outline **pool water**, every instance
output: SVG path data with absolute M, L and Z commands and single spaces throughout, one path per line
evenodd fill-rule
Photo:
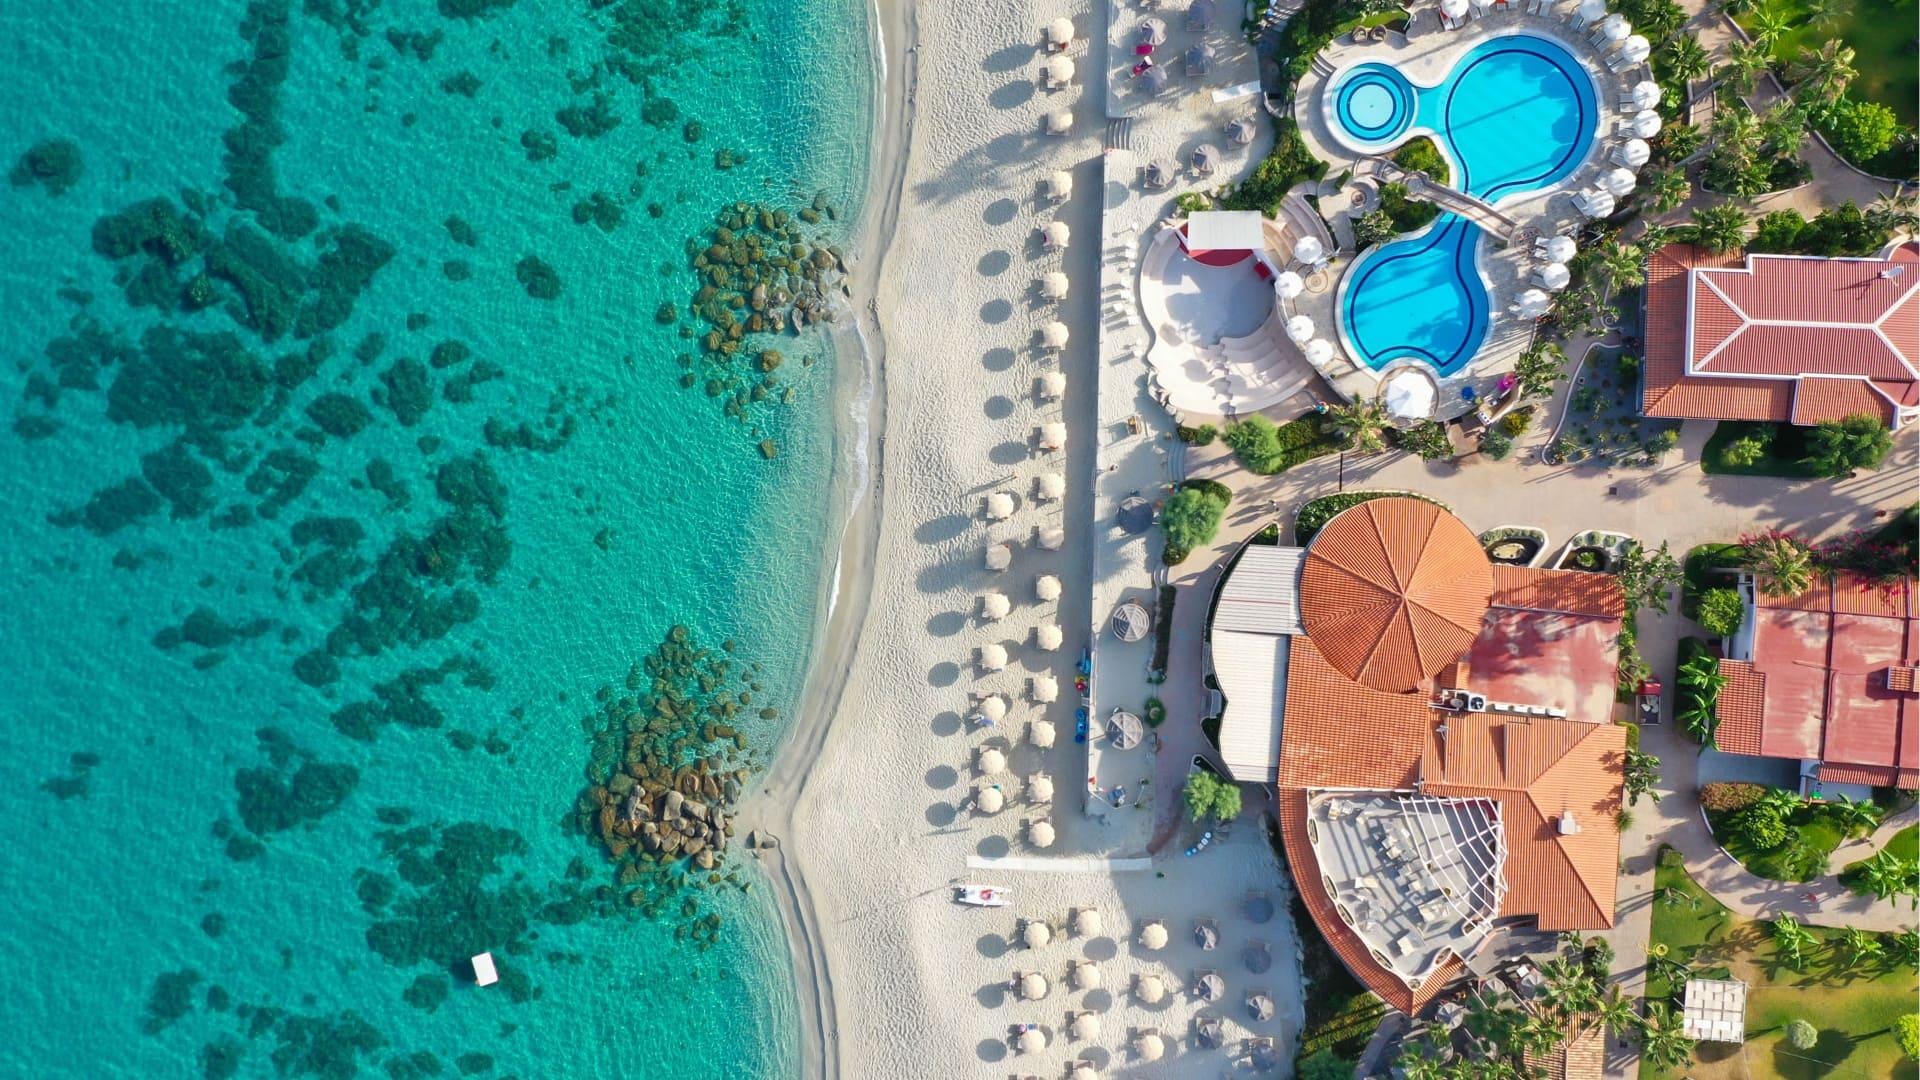
M 1363 153 L 1385 154 L 1419 133 L 1431 136 L 1454 169 L 1451 186 L 1491 203 L 1550 186 L 1567 178 L 1587 155 L 1597 128 L 1598 104 L 1593 79 L 1564 47 L 1544 38 L 1515 33 L 1490 40 L 1463 54 L 1438 86 L 1418 86 L 1389 64 L 1369 62 L 1352 67 L 1330 90 L 1330 114 L 1336 135 Z M 1349 274 L 1341 321 L 1349 351 L 1377 371 L 1407 359 L 1419 359 L 1446 376 L 1468 363 L 1486 336 L 1491 301 L 1474 266 L 1482 230 L 1449 213 L 1419 236 L 1390 242 L 1364 256 Z

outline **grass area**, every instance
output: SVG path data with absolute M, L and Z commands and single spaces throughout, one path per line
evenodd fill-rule
M 1316 532 L 1341 511 L 1373 499 L 1393 497 L 1410 497 L 1430 502 L 1449 510 L 1444 503 L 1416 493 L 1395 491 L 1354 491 L 1319 497 L 1303 504 L 1296 516 L 1294 544 L 1304 547 Z
M 1742 558 L 1743 546 L 1733 543 L 1712 543 L 1699 545 L 1689 550 L 1683 560 L 1683 582 L 1680 611 L 1687 619 L 1697 619 L 1700 595 L 1709 589 L 1719 587 L 1732 587 L 1736 580 L 1734 575 L 1715 571 L 1738 566 Z
M 1920 855 L 1920 827 L 1910 825 L 1895 832 L 1880 849 L 1899 858 L 1912 859 Z M 1840 875 L 1840 880 L 1855 892 L 1864 894 L 1868 892 L 1858 881 L 1858 872 L 1871 857 L 1850 863 Z
M 1746 1044 L 1699 1043 L 1691 1063 L 1666 1071 L 1641 1063 L 1641 1080 L 1812 1080 L 1817 1077 L 1915 1079 L 1916 1063 L 1903 1060 L 1891 1027 L 1899 1016 L 1914 1011 L 1920 980 L 1905 963 L 1877 961 L 1859 968 L 1850 967 L 1837 947 L 1838 930 L 1811 929 L 1819 944 L 1808 951 L 1804 973 L 1788 968 L 1776 953 L 1765 926 L 1730 913 L 1692 880 L 1672 849 L 1663 849 L 1656 871 L 1656 900 L 1652 909 L 1650 949 L 1693 967 L 1696 975 L 1724 975 L 1749 983 Z M 1797 1051 L 1786 1041 L 1785 1026 L 1795 1019 L 1805 1019 L 1819 1031 L 1819 1040 L 1811 1050 Z M 1648 980 L 1648 999 L 1669 996 L 1676 989 L 1659 977 Z M 1682 899 L 1669 902 L 1669 888 Z
M 1381 1017 L 1389 1010 L 1383 1001 L 1359 984 L 1320 934 L 1296 891 L 1290 905 L 1302 949 L 1302 967 L 1307 989 L 1304 1002 L 1305 1020 L 1297 1053 L 1302 1059 L 1325 1047 L 1351 1062 L 1358 1060 Z
M 1830 38 L 1839 38 L 1856 51 L 1854 66 L 1859 73 L 1848 94 L 1855 99 L 1882 103 L 1892 109 L 1903 124 L 1913 127 L 1920 118 L 1915 99 L 1920 99 L 1920 69 L 1916 69 L 1916 6 L 1914 0 L 1859 0 L 1846 8 L 1840 18 L 1824 24 L 1813 23 L 1806 0 L 1774 0 L 1760 7 L 1787 15 L 1794 24 L 1773 47 L 1773 57 L 1782 64 L 1791 64 L 1803 48 L 1815 49 Z M 1751 30 L 1754 16 L 1742 16 L 1742 25 Z
M 1707 817 L 1715 838 L 1730 854 L 1756 875 L 1777 881 L 1800 882 L 1822 877 L 1829 872 L 1829 856 L 1844 838 L 1844 830 L 1824 805 L 1804 803 L 1789 816 L 1787 841 L 1772 850 L 1760 850 L 1747 843 L 1732 821 L 1739 812 L 1708 812 Z
M 1818 477 L 1802 460 L 1808 455 L 1805 440 L 1806 429 L 1794 425 L 1721 420 L 1704 447 L 1701 467 L 1710 474 L 1769 476 L 1800 479 Z M 1743 464 L 1728 455 L 1729 447 L 1749 436 L 1759 439 L 1763 447 L 1759 459 Z
M 1245 420 L 1229 425 L 1222 437 L 1244 467 L 1258 475 L 1273 475 L 1299 464 L 1338 451 L 1345 443 L 1345 437 L 1326 417 L 1311 415 L 1276 426 L 1264 416 L 1254 414 Z

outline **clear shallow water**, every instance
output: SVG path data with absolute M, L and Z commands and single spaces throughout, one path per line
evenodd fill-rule
M 0 644 L 9 660 L 0 750 L 9 832 L 0 867 L 12 886 L 0 911 L 0 1074 L 43 1076 L 780 1076 L 799 1052 L 786 950 L 763 887 L 702 890 L 651 918 L 637 914 L 605 857 L 569 824 L 589 754 L 581 719 L 679 624 L 710 647 L 730 638 L 765 689 L 737 724 L 763 761 L 800 693 L 829 533 L 832 363 L 823 338 L 783 340 L 792 403 L 754 402 L 745 424 L 680 379 L 687 342 L 654 318 L 663 301 L 685 308 L 696 286 L 682 245 L 734 199 L 801 208 L 822 190 L 841 213 L 818 231 L 842 236 L 862 193 L 870 90 L 865 8 L 836 0 L 627 10 L 556 1 L 72 6 L 0 1 L 8 160 L 45 140 L 71 140 L 84 163 L 76 179 L 0 187 L 0 307 L 10 331 L 0 489 L 12 516 L 0 552 Z M 462 980 L 461 957 L 492 948 L 508 981 L 481 991 Z M 112 215 L 164 196 L 173 222 Z M 722 921 L 705 949 L 684 928 L 712 913 Z
M 1431 134 L 1453 166 L 1452 186 L 1491 202 L 1561 182 L 1583 161 L 1594 137 L 1597 109 L 1593 82 L 1572 56 L 1556 43 L 1526 35 L 1511 35 L 1487 41 L 1464 54 L 1438 87 L 1417 86 L 1388 64 L 1358 64 L 1333 90 L 1333 116 L 1348 138 L 1370 152 L 1385 153 L 1415 134 Z M 1467 363 L 1485 338 L 1490 301 L 1473 263 L 1481 230 L 1448 213 L 1421 235 L 1380 246 L 1351 271 L 1343 311 L 1343 327 L 1352 352 L 1377 371 L 1409 357 L 1422 360 L 1446 376 Z

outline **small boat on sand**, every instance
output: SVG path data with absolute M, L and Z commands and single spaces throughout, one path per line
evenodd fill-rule
M 1007 905 L 1007 890 L 999 886 L 971 884 L 956 886 L 955 902 L 972 906 L 991 907 L 1000 907 Z

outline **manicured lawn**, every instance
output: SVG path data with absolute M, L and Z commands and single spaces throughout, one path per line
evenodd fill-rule
M 1908 826 L 1894 833 L 1882 847 L 1882 851 L 1890 852 L 1898 858 L 1912 859 L 1920 854 L 1920 826 Z M 1841 880 L 1856 892 L 1867 892 L 1854 879 L 1857 872 L 1869 860 L 1863 859 L 1849 864 L 1841 874 Z
M 1677 890 L 1687 898 L 1678 904 L 1655 899 L 1649 947 L 1665 946 L 1669 956 L 1691 965 L 1702 976 L 1737 978 L 1749 984 L 1746 1044 L 1703 1043 L 1696 1047 L 1692 1063 L 1667 1071 L 1642 1064 L 1641 1080 L 1812 1080 L 1819 1077 L 1914 1080 L 1916 1064 L 1903 1060 L 1891 1028 L 1897 1016 L 1914 1010 L 1920 982 L 1909 965 L 1879 962 L 1851 971 L 1834 945 L 1839 931 L 1812 929 L 1820 943 L 1808 952 L 1804 972 L 1793 971 L 1778 958 L 1764 925 L 1734 915 L 1700 889 L 1686 873 L 1676 854 L 1666 849 L 1656 870 L 1656 888 Z M 1807 1019 L 1819 1032 L 1819 1042 L 1809 1051 L 1797 1051 L 1785 1040 L 1785 1027 L 1794 1019 Z M 1649 980 L 1648 997 L 1656 1000 L 1674 991 L 1661 980 Z
M 1849 89 L 1849 97 L 1886 104 L 1908 127 L 1916 124 L 1916 99 L 1920 97 L 1920 70 L 1916 69 L 1915 52 L 1916 5 L 1913 0 L 1857 0 L 1845 16 L 1824 26 L 1807 22 L 1807 5 L 1801 0 L 1772 0 L 1763 7 L 1787 13 L 1795 24 L 1774 47 L 1773 54 L 1780 62 L 1791 64 L 1803 48 L 1817 48 L 1826 40 L 1837 37 L 1855 50 L 1854 68 L 1860 73 Z M 1741 19 L 1743 26 L 1752 29 L 1751 16 Z
M 1793 882 L 1808 881 L 1829 873 L 1829 855 L 1844 837 L 1842 828 L 1822 806 L 1804 805 L 1790 815 L 1787 841 L 1773 850 L 1755 850 L 1743 840 L 1738 829 L 1730 827 L 1735 814 L 1708 812 L 1708 819 L 1717 841 L 1732 855 L 1755 874 L 1772 880 Z
M 1813 478 L 1818 475 L 1802 462 L 1806 455 L 1803 429 L 1794 425 L 1721 420 L 1705 445 L 1702 458 L 1702 469 L 1710 474 L 1770 476 L 1799 479 Z M 1739 464 L 1726 459 L 1725 450 L 1728 445 L 1750 434 L 1759 435 L 1767 445 L 1766 452 L 1752 464 Z

